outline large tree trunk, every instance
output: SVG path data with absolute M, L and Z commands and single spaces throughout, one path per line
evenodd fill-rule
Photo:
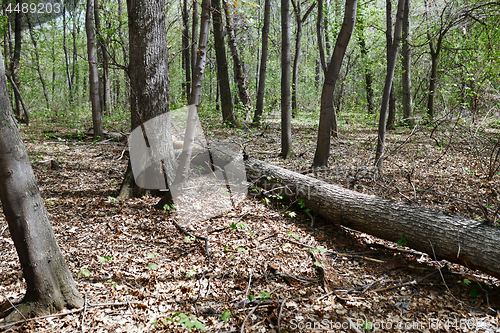
M 217 73 L 217 77 L 219 86 L 221 107 L 223 119 L 223 123 L 227 122 L 236 126 L 236 122 L 233 113 L 233 105 L 229 79 L 228 68 L 223 31 L 221 0 L 213 0 L 212 5 L 214 9 L 212 16 L 213 16 L 213 23 L 214 45 L 216 53 Z
M 99 79 L 96 56 L 96 46 L 94 30 L 94 0 L 87 0 L 86 20 L 85 23 L 87 38 L 87 49 L 89 68 L 90 97 L 92 108 L 93 129 L 94 137 L 103 137 L 102 114 L 99 101 Z
M 386 126 L 390 97 L 398 51 L 401 38 L 403 14 L 404 14 L 404 6 L 405 0 L 399 0 L 398 5 L 394 36 L 394 40 L 391 46 L 391 52 L 388 59 L 387 71 L 381 105 L 378 133 L 378 139 L 375 160 L 375 164 L 380 174 L 383 170 L 383 156 L 385 148 Z
M 270 0 L 265 0 L 264 21 L 262 31 L 262 53 L 261 58 L 257 96 L 256 108 L 253 122 L 256 124 L 260 124 L 261 119 L 263 111 L 264 101 L 265 84 L 266 76 L 267 65 L 268 49 L 269 31 L 270 19 Z
M 411 35 L 410 20 L 410 0 L 406 0 L 404 14 L 403 18 L 402 37 L 402 65 L 403 69 L 402 78 L 403 95 L 402 99 L 403 105 L 403 121 L 407 124 L 411 126 L 413 125 L 413 107 L 411 91 L 411 52 L 410 39 Z
M 289 4 L 290 0 L 281 0 L 282 51 L 281 56 L 281 67 L 282 71 L 281 78 L 281 147 L 282 149 L 281 154 L 284 159 L 293 156 L 291 129 L 291 116 L 290 93 L 290 47 L 290 13 Z
M 346 0 L 344 21 L 336 42 L 335 48 L 328 66 L 322 91 L 321 100 L 321 106 L 317 145 L 313 165 L 315 167 L 327 167 L 330 150 L 330 138 L 332 123 L 336 126 L 336 118 L 334 110 L 333 97 L 336 82 L 339 76 L 343 59 L 354 28 L 356 17 L 357 0 Z M 333 128 L 335 137 L 338 136 L 337 128 Z
M 13 116 L 6 88 L 4 62 L 0 52 L 0 197 L 5 215 L 13 241 L 17 251 L 27 286 L 26 293 L 21 305 L 16 307 L 25 317 L 43 315 L 65 308 L 82 307 L 83 300 L 76 287 L 72 275 L 67 266 L 53 233 L 48 217 L 43 200 L 40 194 L 30 162 L 18 128 Z M 18 313 L 14 312 L 7 318 L 7 322 L 23 319 Z
M 173 154 L 172 139 L 171 135 L 168 131 L 169 107 L 168 95 L 169 89 L 168 64 L 168 51 L 165 30 L 165 1 L 151 0 L 127 0 L 129 30 L 130 62 L 129 70 L 131 89 L 131 125 L 133 130 L 139 127 L 143 127 L 148 139 L 149 146 L 148 153 L 143 156 L 152 160 L 151 166 L 157 166 L 163 162 L 165 168 L 172 169 L 171 165 L 175 159 Z M 162 189 L 163 186 L 154 188 L 149 186 L 138 186 L 149 182 L 141 177 L 141 171 L 144 171 L 145 177 L 153 177 L 165 170 L 152 170 L 148 175 L 144 170 L 140 170 L 141 162 L 134 169 L 134 160 L 131 159 L 123 182 L 120 191 L 119 198 L 128 198 L 132 196 L 140 196 L 147 192 L 145 189 Z M 159 119 L 165 119 L 165 122 L 153 123 L 154 118 Z M 165 159 L 161 161 L 155 161 L 155 155 Z M 158 118 L 166 113 L 168 116 L 164 118 Z M 145 141 L 141 136 L 137 141 Z M 138 156 L 143 152 L 137 151 Z M 131 147 L 131 156 L 134 151 Z
M 346 189 L 306 176 L 250 158 L 245 163 L 248 180 L 266 189 L 279 188 L 285 189 L 281 194 L 296 199 L 303 199 L 306 208 L 310 209 L 326 220 L 388 240 L 396 242 L 405 236 L 407 240 L 407 246 L 427 253 L 433 258 L 435 253 L 438 259 L 446 259 L 488 273 L 500 279 L 500 261 L 497 256 L 500 251 L 500 229 L 494 226 L 457 216 L 451 216 L 440 211 L 427 208 L 421 206 L 384 199 L 374 196 L 360 193 Z

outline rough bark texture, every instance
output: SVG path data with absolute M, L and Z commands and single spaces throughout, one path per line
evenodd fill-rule
M 378 168 L 378 172 L 382 174 L 383 168 L 383 155 L 385 148 L 386 126 L 389 104 L 391 90 L 399 46 L 401 40 L 402 24 L 405 0 L 398 0 L 398 6 L 395 26 L 394 39 L 391 46 L 391 52 L 388 59 L 387 71 L 384 88 L 382 99 L 382 103 L 379 122 L 377 147 L 375 159 L 375 164 Z
M 183 50 L 182 51 L 182 66 L 185 72 L 185 83 L 182 84 L 185 89 L 186 98 L 187 104 L 189 101 L 191 90 L 191 67 L 190 58 L 189 35 L 189 26 L 188 28 L 189 19 L 187 3 L 187 0 L 182 0 L 182 19 L 183 23 L 182 46 Z
M 375 196 L 360 193 L 339 187 L 334 185 L 250 158 L 245 163 L 248 180 L 268 189 L 286 186 L 286 190 L 282 195 L 304 200 L 305 207 L 310 209 L 326 220 L 388 240 L 395 242 L 406 236 L 408 247 L 427 253 L 433 258 L 435 253 L 438 259 L 446 259 L 487 273 L 500 278 L 500 262 L 497 257 L 500 252 L 500 228 L 476 221 L 446 214 L 440 211 L 431 209 L 416 205 L 383 199 Z
M 321 98 L 321 106 L 317 145 L 313 165 L 315 167 L 324 167 L 328 165 L 328 161 L 330 150 L 330 135 L 332 123 L 336 124 L 336 118 L 334 110 L 333 97 L 336 82 L 339 76 L 342 63 L 348 43 L 349 43 L 355 23 L 356 15 L 357 0 L 346 0 L 344 21 L 336 42 L 335 48 L 326 73 Z M 337 128 L 334 128 L 333 136 L 337 137 Z
M 230 86 L 225 46 L 223 30 L 223 26 L 221 8 L 221 0 L 213 0 L 212 5 L 214 9 L 212 16 L 213 22 L 214 45 L 216 53 L 217 72 L 217 76 L 219 87 L 221 107 L 223 119 L 223 122 L 236 123 L 233 114 L 233 104 Z
M 265 85 L 267 65 L 268 49 L 269 30 L 270 20 L 270 0 L 265 0 L 264 21 L 262 31 L 262 53 L 261 58 L 257 96 L 256 108 L 253 122 L 259 125 L 262 117 L 264 102 Z
M 392 32 L 392 4 L 391 0 L 386 0 L 386 44 L 387 66 L 387 72 L 391 71 L 389 70 L 390 63 L 389 59 L 391 56 L 393 39 Z M 391 85 L 391 88 L 389 98 L 388 114 L 387 119 L 386 130 L 394 130 L 395 114 L 395 100 L 394 85 Z
M 411 35 L 410 22 L 410 0 L 406 0 L 405 5 L 403 20 L 402 35 L 402 65 L 403 69 L 402 78 L 403 94 L 402 98 L 403 108 L 403 114 L 404 122 L 410 125 L 413 125 L 413 107 L 411 89 L 411 50 L 410 39 Z
M 23 142 L 14 118 L 6 90 L 5 71 L 3 64 L 3 59 L 0 52 L 0 197 L 5 215 L 13 241 L 17 251 L 27 286 L 27 290 L 22 305 L 17 307 L 26 317 L 47 314 L 65 308 L 81 307 L 84 301 L 78 291 L 55 238 L 48 217 L 43 200 L 40 194 L 32 168 Z M 22 319 L 20 315 L 14 312 L 7 318 L 7 322 Z
M 225 11 L 227 32 L 228 36 L 231 53 L 233 60 L 235 72 L 235 80 L 237 84 L 238 88 L 238 92 L 239 100 L 247 110 L 250 108 L 250 98 L 247 90 L 247 86 L 246 82 L 244 69 L 243 62 L 240 57 L 236 38 L 236 34 L 232 20 L 231 14 L 229 10 L 227 1 L 223 1 L 224 11 Z
M 85 26 L 87 37 L 87 49 L 89 68 L 90 97 L 92 108 L 92 117 L 93 121 L 94 137 L 103 137 L 102 114 L 99 102 L 99 79 L 96 56 L 96 44 L 94 30 L 94 0 L 87 0 L 87 5 Z
M 297 96 L 297 91 L 299 71 L 299 64 L 301 53 L 301 44 L 303 24 L 307 19 L 315 5 L 315 3 L 312 4 L 306 12 L 302 18 L 301 11 L 301 5 L 300 1 L 291 0 L 292 4 L 294 8 L 294 12 L 296 20 L 296 28 L 295 47 L 295 51 L 293 64 L 292 79 L 292 115 L 295 117 L 298 111 Z
M 149 120 L 169 112 L 168 89 L 169 82 L 168 71 L 168 52 L 165 32 L 166 28 L 165 21 L 165 1 L 151 0 L 127 0 L 129 31 L 130 59 L 129 71 L 131 87 L 131 124 L 132 130 L 142 125 Z M 121 187 L 119 197 L 124 198 L 143 195 L 146 191 L 137 186 L 132 175 L 132 170 L 130 162 L 125 177 Z M 170 141 L 166 146 L 168 151 L 159 155 L 168 157 L 169 161 L 174 161 L 173 148 Z
M 291 69 L 290 54 L 290 17 L 289 0 L 281 0 L 282 51 L 281 58 L 281 67 L 282 71 L 281 80 L 281 144 L 282 151 L 281 152 L 282 157 L 286 159 L 288 157 L 293 156 L 291 130 L 291 115 L 290 92 L 290 74 Z

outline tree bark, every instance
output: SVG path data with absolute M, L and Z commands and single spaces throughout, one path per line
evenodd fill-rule
M 405 0 L 399 0 L 395 25 L 394 40 L 391 46 L 391 52 L 388 59 L 387 73 L 384 86 L 378 131 L 378 139 L 375 160 L 375 164 L 380 174 L 383 172 L 383 155 L 385 148 L 386 126 L 388 109 L 394 74 L 398 51 L 401 39 L 403 15 L 404 13 Z
M 305 208 L 310 209 L 326 220 L 394 242 L 406 237 L 408 246 L 416 250 L 428 253 L 432 257 L 436 255 L 438 259 L 444 259 L 483 271 L 496 277 L 500 278 L 500 261 L 497 256 L 500 251 L 500 229 L 492 225 L 485 224 L 478 221 L 450 215 L 437 210 L 426 208 L 421 206 L 384 199 L 374 196 L 360 193 L 329 184 L 322 181 L 250 158 L 245 163 L 248 181 L 268 190 L 275 188 L 284 188 L 283 195 L 297 200 L 304 199 Z
M 264 21 L 262 31 L 262 51 L 260 67 L 258 89 L 257 93 L 257 97 L 256 108 L 253 120 L 254 124 L 260 124 L 263 112 L 264 101 L 265 85 L 267 65 L 268 49 L 269 32 L 270 18 L 270 6 L 271 8 L 270 0 L 265 0 Z
M 99 11 L 98 0 L 94 0 L 94 8 L 95 26 L 95 30 L 97 34 L 98 54 L 98 59 L 102 66 L 101 74 L 99 76 L 99 88 L 101 112 L 106 114 L 106 115 L 110 116 L 110 91 L 109 68 L 109 56 L 107 48 L 107 43 L 105 39 L 101 30 L 100 16 Z
M 295 52 L 293 64 L 292 79 L 292 93 L 291 97 L 292 101 L 292 116 L 296 116 L 298 111 L 297 96 L 298 76 L 299 64 L 301 53 L 301 44 L 303 24 L 307 19 L 315 5 L 315 3 L 312 4 L 306 12 L 302 18 L 301 11 L 301 5 L 300 1 L 291 0 L 294 10 L 296 21 L 296 29 L 295 48 Z
M 411 89 L 411 49 L 410 40 L 411 36 L 410 19 L 410 0 L 406 0 L 405 5 L 403 20 L 402 35 L 402 62 L 403 72 L 402 76 L 403 96 L 402 98 L 403 102 L 403 114 L 404 122 L 412 127 L 414 123 L 413 118 L 413 107 Z
M 368 58 L 368 50 L 366 45 L 366 41 L 364 35 L 365 26 L 363 21 L 360 25 L 361 28 L 358 36 L 360 48 L 360 52 L 363 59 L 363 63 L 365 78 L 365 88 L 366 92 L 367 108 L 368 114 L 374 114 L 373 99 L 373 87 L 372 85 L 373 81 L 373 77 Z
M 316 28 L 318 44 L 320 61 L 322 70 L 326 75 L 327 67 L 325 53 L 323 42 L 323 25 L 324 21 L 323 12 L 323 0 L 318 0 L 317 17 Z
M 187 0 L 182 0 L 182 19 L 183 23 L 182 46 L 182 66 L 184 70 L 185 74 L 185 83 L 182 84 L 185 89 L 186 100 L 188 104 L 191 92 L 191 69 L 190 56 L 189 33 L 189 26 L 188 28 L 189 18 Z
M 217 77 L 220 90 L 220 99 L 222 114 L 222 122 L 237 125 L 233 113 L 233 104 L 230 86 L 225 46 L 223 31 L 221 0 L 213 0 L 212 3 L 214 10 L 212 15 L 213 19 L 214 47 L 215 48 L 217 68 Z
M 26 293 L 21 305 L 16 308 L 26 317 L 45 315 L 58 310 L 83 306 L 83 300 L 77 289 L 70 271 L 67 266 L 53 233 L 43 201 L 37 186 L 35 177 L 24 144 L 13 116 L 6 88 L 4 62 L 0 52 L 0 197 L 5 215 L 13 241 L 17 251 L 27 286 Z M 16 321 L 23 318 L 15 311 L 6 318 L 7 322 Z
M 21 92 L 20 84 L 19 69 L 19 65 L 21 53 L 22 41 L 22 12 L 15 12 L 15 20 L 14 35 L 15 39 L 14 48 L 14 53 L 10 67 L 10 71 L 12 78 L 16 85 L 17 89 L 18 90 L 14 89 L 15 103 L 15 114 L 19 121 L 26 123 L 29 116 L 25 112 L 20 102 L 21 97 L 17 91 Z M 22 6 L 22 0 L 16 0 L 16 5 Z
M 191 84 L 193 87 L 194 76 L 196 64 L 198 45 L 198 24 L 199 20 L 198 19 L 199 15 L 198 10 L 198 0 L 193 0 L 192 17 L 192 21 L 191 44 L 191 71 L 193 76 L 191 80 Z
M 86 20 L 85 23 L 87 38 L 87 49 L 89 68 L 90 98 L 92 107 L 92 117 L 93 121 L 94 137 L 103 137 L 102 114 L 99 101 L 99 79 L 96 56 L 96 46 L 94 31 L 94 0 L 87 0 Z
M 150 175 L 146 173 L 147 169 L 134 171 L 134 166 L 130 162 L 120 190 L 119 198 L 126 198 L 143 195 L 148 192 L 144 188 L 152 190 L 163 189 L 158 187 L 138 187 L 144 183 L 148 183 L 147 179 L 141 178 L 141 170 L 145 177 L 161 174 L 170 175 L 169 171 L 175 168 L 174 164 L 175 158 L 173 154 L 172 137 L 169 131 L 169 102 L 168 51 L 166 38 L 165 11 L 165 0 L 127 0 L 129 32 L 130 60 L 129 70 L 131 90 L 131 126 L 133 130 L 140 127 L 142 131 L 138 131 L 146 134 L 147 138 L 140 137 L 137 141 L 143 141 L 144 150 L 148 150 L 147 154 L 141 155 L 141 151 L 135 152 L 131 147 L 131 162 L 133 152 L 150 159 L 152 168 Z M 155 123 L 151 122 L 163 115 L 167 115 L 164 122 Z M 154 155 L 162 157 L 161 161 L 154 160 Z M 168 180 L 165 185 L 168 190 Z M 167 191 L 167 196 L 171 192 Z
M 386 0 L 386 46 L 387 68 L 387 72 L 391 71 L 389 70 L 390 63 L 389 59 L 391 56 L 393 39 L 392 32 L 392 4 L 391 0 Z M 386 128 L 388 130 L 394 130 L 395 114 L 395 100 L 394 85 L 391 85 L 391 88 L 389 98 L 388 114 Z
M 235 71 L 235 79 L 238 87 L 239 99 L 247 111 L 247 115 L 250 108 L 250 98 L 248 93 L 244 70 L 243 65 L 243 61 L 241 60 L 238 48 L 234 26 L 232 22 L 231 14 L 229 10 L 227 1 L 223 0 L 223 4 L 226 18 L 226 22 L 227 32 L 229 40 L 229 44 L 233 60 Z
M 355 25 L 356 15 L 357 0 L 346 0 L 345 13 L 342 27 L 338 36 L 333 54 L 329 63 L 325 78 L 321 96 L 321 106 L 317 145 L 313 165 L 315 167 L 327 167 L 330 150 L 330 134 L 332 127 L 332 123 L 335 125 L 333 129 L 335 138 L 339 135 L 336 126 L 336 116 L 334 111 L 333 96 L 336 82 L 339 76 L 343 59 Z
M 293 156 L 291 129 L 291 116 L 290 93 L 290 72 L 291 68 L 290 55 L 290 13 L 289 4 L 290 0 L 281 0 L 282 51 L 281 58 L 281 66 L 282 70 L 281 81 L 281 145 L 282 150 L 281 154 L 284 159 Z
M 35 56 L 37 69 L 42 86 L 43 90 L 43 93 L 47 104 L 47 108 L 50 109 L 50 102 L 48 94 L 46 85 L 40 66 L 40 59 L 38 51 L 38 46 L 34 35 L 33 30 L 31 23 L 29 14 L 26 14 L 26 18 L 27 20 L 30 37 L 33 43 Z M 69 70 L 68 73 L 69 75 Z

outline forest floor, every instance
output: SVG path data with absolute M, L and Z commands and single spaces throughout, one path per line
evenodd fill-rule
M 84 308 L 4 327 L 0 318 L 0 331 L 47 332 L 181 332 L 202 325 L 210 332 L 382 332 L 499 332 L 500 281 L 485 274 L 443 261 L 436 261 L 425 254 L 319 220 L 312 228 L 309 216 L 297 205 L 248 197 L 234 210 L 208 220 L 192 223 L 184 230 L 207 239 L 208 248 L 202 240 L 187 236 L 175 225 L 176 213 L 152 209 L 158 198 L 146 197 L 127 200 L 115 200 L 126 167 L 127 149 L 125 142 L 93 143 L 90 138 L 71 134 L 75 131 L 41 121 L 23 129 L 26 144 L 57 239 L 86 303 Z M 317 172 L 316 176 L 330 183 L 396 200 L 410 201 L 472 218 L 497 221 L 500 187 L 495 124 L 482 125 L 456 119 L 444 119 L 412 129 L 400 128 L 388 134 L 388 152 L 383 177 L 374 177 L 372 164 L 377 135 L 373 125 L 343 118 L 340 139 L 332 139 L 331 162 L 329 172 Z M 240 144 L 248 155 L 297 171 L 307 170 L 314 156 L 316 127 L 312 122 L 294 123 L 293 133 L 295 157 L 285 161 L 279 158 L 279 124 L 271 120 L 259 128 L 229 129 L 213 123 L 205 124 L 205 132 L 211 140 L 224 140 Z M 25 292 L 20 265 L 3 215 L 0 219 L 0 303 L 7 305 L 21 300 Z M 330 280 L 328 285 L 321 285 L 326 278 Z

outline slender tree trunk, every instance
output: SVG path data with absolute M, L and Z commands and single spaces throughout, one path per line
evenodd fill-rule
M 379 122 L 377 147 L 376 151 L 375 164 L 380 174 L 383 172 L 383 156 L 385 148 L 386 126 L 388 107 L 393 80 L 395 68 L 399 46 L 401 39 L 403 15 L 404 14 L 405 0 L 398 0 L 398 6 L 395 26 L 394 39 L 392 42 L 391 52 L 388 61 L 388 68 L 384 88 Z
M 290 8 L 289 4 L 290 0 L 281 0 L 282 51 L 281 58 L 281 66 L 282 70 L 281 81 L 281 145 L 282 150 L 281 154 L 284 159 L 293 156 L 291 128 L 290 81 L 290 72 L 291 68 L 290 55 Z
M 193 0 L 192 15 L 192 21 L 191 44 L 191 70 L 193 77 L 191 80 L 191 84 L 193 88 L 194 82 L 194 78 L 196 67 L 197 56 L 198 44 L 198 19 L 199 15 L 198 8 L 198 0 Z
M 391 55 L 392 49 L 393 38 L 392 33 L 392 5 L 391 0 L 386 0 L 386 43 L 387 65 L 387 72 L 391 71 L 389 70 L 389 59 Z M 388 130 L 394 130 L 395 114 L 395 100 L 394 85 L 391 85 L 391 88 L 389 100 L 388 114 L 386 128 Z
M 21 53 L 22 39 L 22 19 L 23 15 L 22 12 L 15 12 L 15 23 L 14 32 L 15 38 L 14 51 L 14 55 L 12 59 L 10 71 L 13 80 L 18 88 L 17 91 L 21 91 L 20 86 L 19 69 L 19 65 Z M 15 114 L 19 121 L 26 122 L 26 116 L 20 103 L 20 95 L 14 89 L 15 103 Z M 22 0 L 16 0 L 16 5 L 22 6 Z
M 248 93 L 244 70 L 243 66 L 243 62 L 240 57 L 238 48 L 234 26 L 232 22 L 231 14 L 229 10 L 227 1 L 223 0 L 223 4 L 225 12 L 226 20 L 226 24 L 229 41 L 229 44 L 233 60 L 235 72 L 235 80 L 237 84 L 238 88 L 238 93 L 239 99 L 247 111 L 247 116 L 250 109 L 250 98 Z
M 40 60 L 38 50 L 38 46 L 36 40 L 34 36 L 29 14 L 26 14 L 26 17 L 28 25 L 30 36 L 31 39 L 34 47 L 34 51 L 35 55 L 37 69 L 42 86 L 45 99 L 47 104 L 47 108 L 50 109 L 50 102 L 48 94 L 46 85 L 40 66 Z
M 97 39 L 99 63 L 103 64 L 102 65 L 101 75 L 99 75 L 99 83 L 100 101 L 102 113 L 104 113 L 109 116 L 110 112 L 109 105 L 110 107 L 110 93 L 109 70 L 109 56 L 107 48 L 107 44 L 101 31 L 100 17 L 98 4 L 98 0 L 94 0 L 95 30 L 97 34 Z
M 64 6 L 63 11 L 63 48 L 65 59 L 66 71 L 68 87 L 70 94 L 70 99 L 72 99 L 72 94 L 73 96 L 72 89 L 72 79 L 70 71 L 70 63 L 67 45 L 66 30 L 67 23 L 66 16 L 66 9 Z
M 76 287 L 71 273 L 66 264 L 51 227 L 42 197 L 41 197 L 29 159 L 17 125 L 13 117 L 12 111 L 6 90 L 5 73 L 3 58 L 0 54 L 0 198 L 12 238 L 18 254 L 27 288 L 23 303 L 15 308 L 23 314 L 14 311 L 6 318 L 6 322 L 13 322 L 27 317 L 45 315 L 66 308 L 77 308 L 83 306 L 83 300 Z
M 236 122 L 233 113 L 233 105 L 229 79 L 228 68 L 223 31 L 221 0 L 213 0 L 212 3 L 214 10 L 212 15 L 213 17 L 214 49 L 215 48 L 217 67 L 217 77 L 220 90 L 220 98 L 223 120 L 222 118 L 223 124 L 227 122 L 236 126 Z
M 296 25 L 295 52 L 293 64 L 292 79 L 292 116 L 295 117 L 298 111 L 297 98 L 297 93 L 299 70 L 299 65 L 301 53 L 301 42 L 302 36 L 303 24 L 307 19 L 315 5 L 315 3 L 312 4 L 306 12 L 302 18 L 301 11 L 301 5 L 300 1 L 291 0 L 294 10 L 296 21 Z
M 410 0 L 406 0 L 405 5 L 403 20 L 402 35 L 402 62 L 403 72 L 402 76 L 403 96 L 403 114 L 404 122 L 412 127 L 414 123 L 413 118 L 413 107 L 411 89 L 411 49 L 410 40 L 411 36 L 410 19 Z
M 428 116 L 432 119 L 434 115 L 434 100 L 436 85 L 437 73 L 438 59 L 441 48 L 442 35 L 438 39 L 437 45 L 435 47 L 432 41 L 429 42 L 431 59 L 431 72 L 428 91 L 427 110 Z
M 327 69 L 327 67 L 324 47 L 323 42 L 323 26 L 324 22 L 323 11 L 323 0 L 318 0 L 317 5 L 318 5 L 317 12 L 318 10 L 317 16 L 316 29 L 318 42 L 319 54 L 321 66 L 323 73 L 326 73 Z
M 270 0 L 265 0 L 264 17 L 264 21 L 262 31 L 262 51 L 260 67 L 259 80 L 257 95 L 257 99 L 256 108 L 254 116 L 254 124 L 260 124 L 262 116 L 264 104 L 265 85 L 267 65 L 268 49 L 269 30 L 270 20 Z
M 360 30 L 358 35 L 359 39 L 360 51 L 363 61 L 364 72 L 365 76 L 365 84 L 367 104 L 367 108 L 368 114 L 374 114 L 373 99 L 373 87 L 372 85 L 373 81 L 373 77 L 372 72 L 370 68 L 370 64 L 368 62 L 368 50 L 366 46 L 366 42 L 364 36 L 364 21 L 360 25 L 361 30 Z
M 321 106 L 317 145 L 316 151 L 313 164 L 314 167 L 327 167 L 330 150 L 330 138 L 332 125 L 336 119 L 333 102 L 333 94 L 335 89 L 335 85 L 339 75 L 344 56 L 354 28 L 356 17 L 357 0 L 346 0 L 343 24 L 337 39 L 334 51 L 328 66 L 322 91 L 321 98 Z M 337 128 L 334 128 L 334 136 L 338 135 Z
M 188 27 L 189 19 L 187 3 L 187 0 L 182 0 L 182 15 L 183 23 L 182 46 L 183 47 L 182 54 L 182 67 L 184 71 L 185 75 L 185 83 L 182 84 L 185 89 L 187 104 L 189 101 L 191 90 L 191 68 L 190 57 L 189 34 L 189 29 Z
M 95 41 L 93 17 L 94 15 L 94 0 L 87 0 L 86 20 L 85 24 L 87 37 L 87 50 L 89 66 L 90 99 L 91 100 L 92 110 L 93 125 L 94 137 L 103 137 L 102 114 L 99 104 L 99 78 L 97 66 Z

